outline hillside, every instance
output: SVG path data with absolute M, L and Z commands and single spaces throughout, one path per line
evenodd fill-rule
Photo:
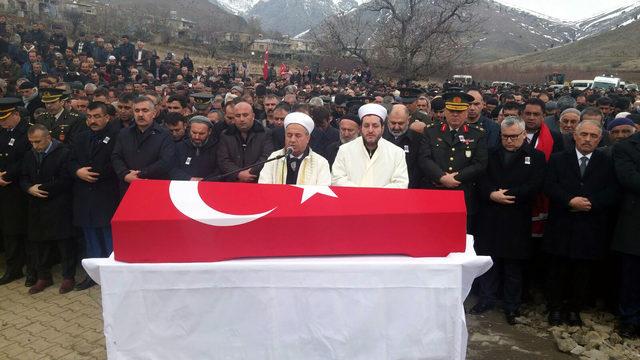
M 519 56 L 507 58 L 485 64 L 492 65 L 509 64 L 519 68 L 530 68 L 543 65 L 572 67 L 584 70 L 595 70 L 638 71 L 640 67 L 640 49 L 637 45 L 637 35 L 640 31 L 640 22 L 635 22 L 602 34 L 586 38 L 570 44 L 545 51 L 541 51 Z
M 206 0 L 137 0 L 133 1 L 127 0 L 102 0 L 102 2 L 125 9 L 128 8 L 143 11 L 147 9 L 146 14 L 167 14 L 171 11 L 176 11 L 178 17 L 187 19 L 196 23 L 202 28 L 218 31 L 244 31 L 248 23 L 241 17 L 233 14 L 221 7 Z
M 523 54 L 546 49 L 569 43 L 576 38 L 576 29 L 568 25 L 556 22 L 489 0 L 484 0 L 477 5 L 474 12 L 482 21 L 481 27 L 478 32 L 478 41 L 475 47 L 469 50 L 469 54 L 467 62 L 472 63 L 484 62 Z

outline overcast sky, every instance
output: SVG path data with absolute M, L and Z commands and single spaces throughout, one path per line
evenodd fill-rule
M 640 3 L 640 0 L 538 0 L 534 1 L 528 0 L 497 0 L 504 4 L 534 11 L 562 20 L 569 21 L 582 20 L 609 10 L 613 10 L 622 6 L 634 3 Z

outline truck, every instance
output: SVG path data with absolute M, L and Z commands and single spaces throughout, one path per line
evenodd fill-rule
M 604 76 L 597 76 L 594 78 L 592 88 L 595 89 L 606 89 L 604 90 L 615 88 L 619 88 L 621 84 L 621 79 L 617 77 L 610 76 L 606 76 L 602 75 Z

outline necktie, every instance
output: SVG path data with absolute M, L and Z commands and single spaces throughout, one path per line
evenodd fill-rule
M 588 159 L 586 156 L 584 156 L 580 158 L 580 165 L 579 165 L 581 177 L 583 177 L 587 167 Z
M 36 152 L 36 158 L 38 166 L 40 166 L 43 160 L 43 157 L 44 153 L 40 152 Z
M 457 133 L 457 131 L 455 130 L 451 130 L 450 132 L 452 141 L 455 141 Z

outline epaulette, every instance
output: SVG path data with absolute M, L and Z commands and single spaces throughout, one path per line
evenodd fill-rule
M 470 128 L 483 132 L 485 132 L 485 129 L 481 126 L 477 124 L 474 124 L 470 123 L 468 124 Z
M 432 122 L 427 124 L 426 123 L 426 128 L 430 128 L 434 126 L 436 124 Z
M 34 118 L 38 119 L 41 118 L 48 116 L 51 116 L 50 113 L 46 112 L 42 112 L 41 114 Z
M 75 117 L 79 117 L 79 114 L 74 112 L 69 112 L 69 114 Z

